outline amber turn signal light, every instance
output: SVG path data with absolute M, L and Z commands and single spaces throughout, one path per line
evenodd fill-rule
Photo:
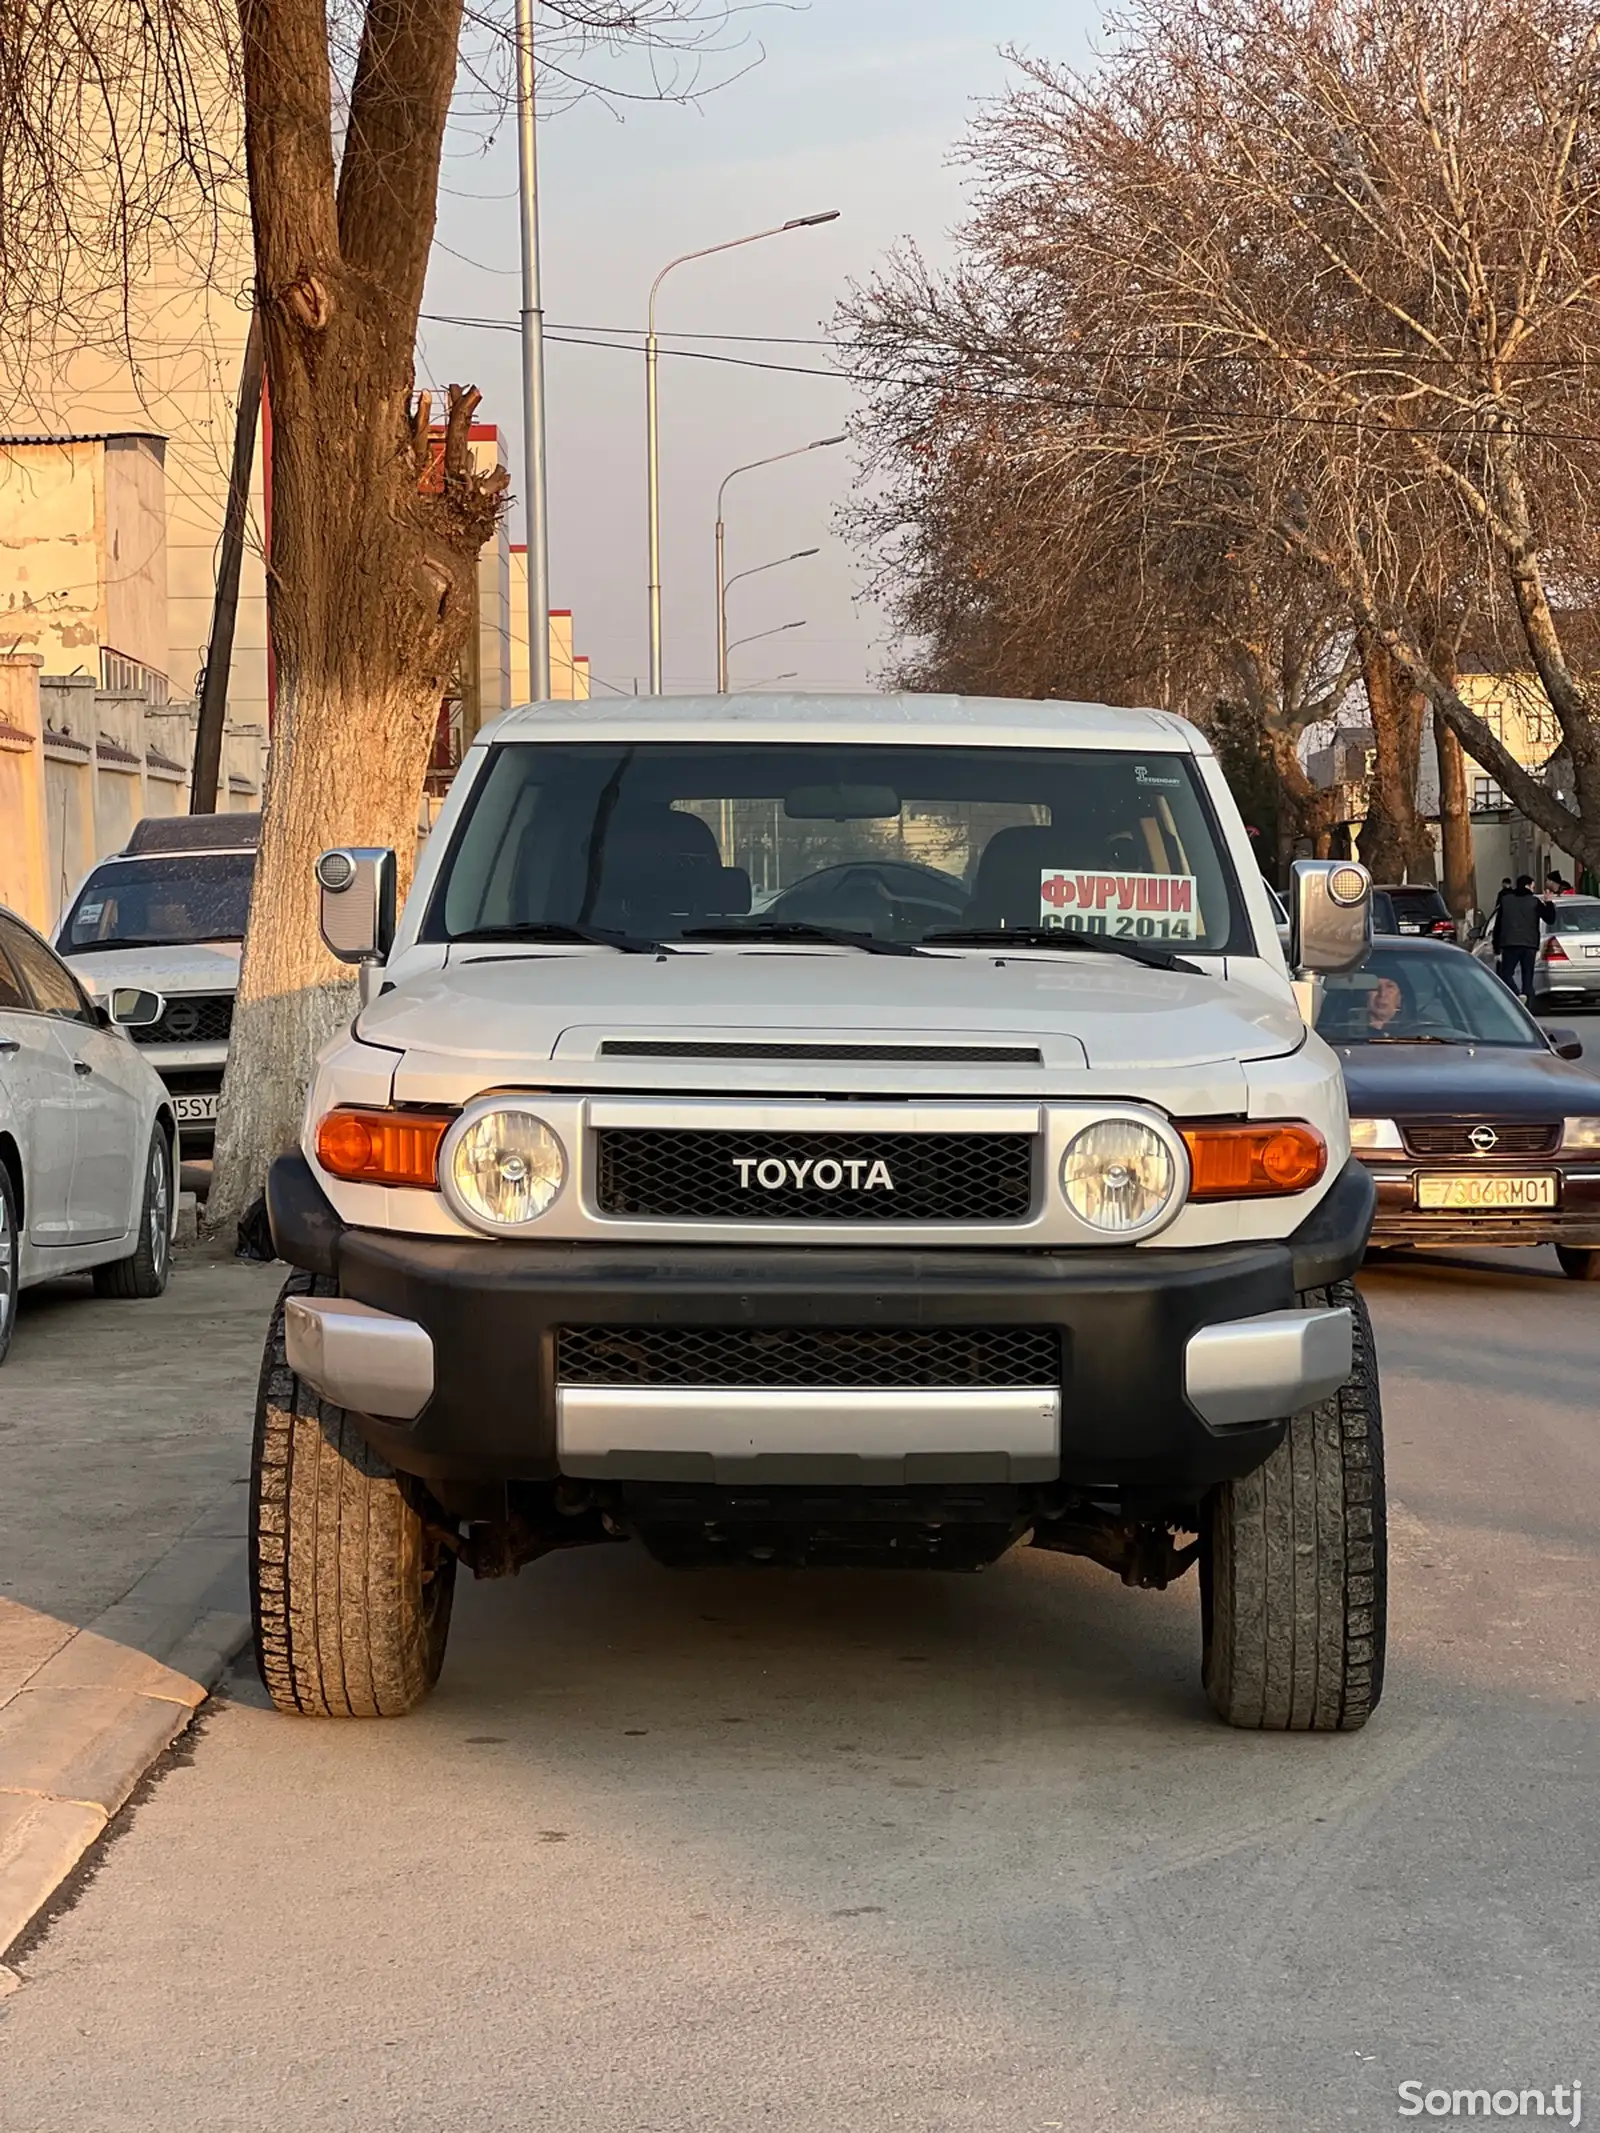
M 1306 1190 L 1324 1175 L 1328 1154 L 1324 1138 L 1313 1126 L 1299 1122 L 1192 1125 L 1182 1129 L 1192 1166 L 1191 1201 L 1209 1201 L 1297 1193 Z
M 324 1115 L 317 1129 L 316 1145 L 318 1162 L 330 1175 L 353 1182 L 438 1189 L 438 1148 L 455 1114 L 342 1106 Z

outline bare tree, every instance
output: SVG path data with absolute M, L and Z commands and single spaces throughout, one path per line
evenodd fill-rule
M 927 360 L 927 404 L 983 403 L 1013 453 L 1030 417 L 1058 459 L 1118 458 L 1148 513 L 1202 527 L 1244 568 L 1275 553 L 1312 571 L 1393 685 L 1379 709 L 1412 732 L 1429 706 L 1531 819 L 1566 848 L 1600 864 L 1600 717 L 1581 659 L 1596 576 L 1593 497 L 1600 422 L 1600 167 L 1595 130 L 1600 25 L 1583 0 L 1134 0 L 1105 64 L 1090 76 L 1021 60 L 1022 85 L 980 124 L 969 147 L 978 192 L 963 268 L 943 287 L 902 257 L 854 307 L 857 372 L 884 395 L 893 389 L 896 324 L 918 306 L 942 337 L 944 361 Z M 1456 688 L 1454 654 L 1482 646 L 1539 676 L 1574 767 L 1575 809 L 1522 767 Z M 1438 579 L 1466 588 L 1447 660 L 1430 630 Z M 1410 840 L 1398 754 L 1393 786 L 1403 844 Z
M 236 23 L 218 0 L 0 0 L 0 352 L 18 349 L 41 312 L 98 317 L 140 271 L 140 249 L 194 223 L 197 244 L 242 127 L 253 232 L 256 296 L 273 418 L 273 534 L 267 596 L 278 691 L 259 860 L 236 1012 L 210 1213 L 217 1228 L 236 1221 L 275 1152 L 294 1141 L 314 1051 L 351 1005 L 347 976 L 319 945 L 311 865 L 319 848 L 347 841 L 394 846 L 409 873 L 424 775 L 442 697 L 476 611 L 476 558 L 505 504 L 503 474 L 475 470 L 468 443 L 478 393 L 452 385 L 437 428 L 429 396 L 414 389 L 413 349 L 435 219 L 441 152 L 463 52 L 479 86 L 503 90 L 510 48 L 507 0 L 467 19 L 462 0 L 239 0 Z M 641 44 L 668 61 L 651 69 L 651 96 L 691 94 L 708 52 L 736 50 L 723 0 L 540 0 L 541 53 L 566 96 L 583 89 L 594 56 Z

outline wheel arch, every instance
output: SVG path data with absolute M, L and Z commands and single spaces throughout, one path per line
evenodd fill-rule
M 0 1165 L 4 1166 L 10 1181 L 19 1231 L 24 1229 L 26 1220 L 24 1175 L 20 1145 L 10 1130 L 0 1129 Z

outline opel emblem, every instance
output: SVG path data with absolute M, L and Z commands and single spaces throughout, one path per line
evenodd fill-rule
M 1473 1147 L 1481 1154 L 1489 1154 L 1498 1144 L 1498 1135 L 1492 1127 L 1487 1125 L 1479 1125 L 1471 1130 L 1469 1138 Z

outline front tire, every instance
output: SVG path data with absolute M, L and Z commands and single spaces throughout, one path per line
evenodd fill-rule
M 1204 1686 L 1214 1711 L 1231 1726 L 1264 1730 L 1322 1732 L 1359 1730 L 1377 1707 L 1382 1692 L 1386 1630 L 1386 1510 L 1379 1384 L 1370 1318 L 1350 1281 L 1306 1295 L 1307 1304 L 1350 1307 L 1354 1320 L 1354 1369 L 1335 1396 L 1292 1417 L 1282 1444 L 1259 1469 L 1214 1491 L 1203 1511 L 1201 1558 Z
M 371 1449 L 348 1412 L 325 1403 L 288 1367 L 284 1329 L 284 1304 L 290 1296 L 334 1293 L 334 1284 L 297 1270 L 285 1286 L 268 1331 L 258 1400 L 252 1473 L 249 1555 L 256 1657 L 263 1684 L 280 1712 L 333 1717 L 403 1716 L 424 1699 L 439 1677 L 447 1642 L 456 1566 L 441 1519 L 429 1525 L 426 1496 Z
M 1562 1271 L 1568 1278 L 1581 1281 L 1600 1281 L 1600 1249 L 1557 1244 L 1556 1251 Z
M 153 1129 L 146 1165 L 145 1188 L 138 1223 L 138 1247 L 129 1257 L 93 1269 L 95 1293 L 100 1296 L 123 1299 L 152 1299 L 164 1293 L 170 1273 L 172 1241 L 173 1185 L 173 1156 L 167 1137 L 158 1123 Z

